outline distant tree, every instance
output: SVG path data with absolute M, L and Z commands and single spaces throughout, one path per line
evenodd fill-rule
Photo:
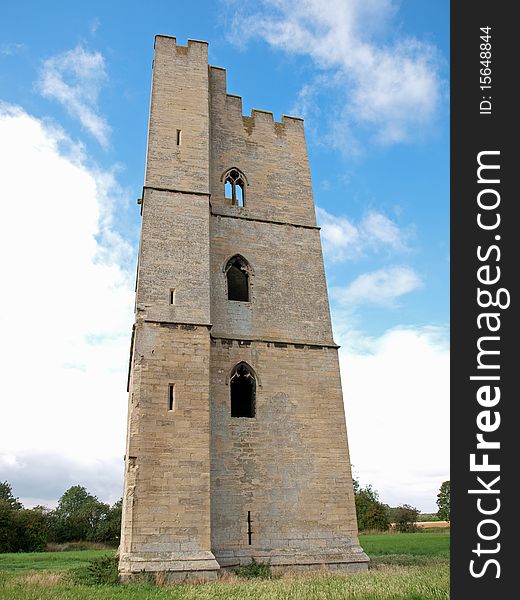
M 389 516 L 389 519 L 391 523 L 395 523 L 395 517 L 397 513 L 398 509 L 398 507 L 392 507 L 388 505 L 385 505 Z
M 110 509 L 109 505 L 101 502 L 87 491 L 83 486 L 76 485 L 68 489 L 61 497 L 56 508 L 49 516 L 53 541 L 62 542 L 85 540 L 94 540 L 96 531 L 99 524 L 106 519 Z
M 47 516 L 43 511 L 43 506 L 35 509 L 24 509 L 22 504 L 13 496 L 11 485 L 7 481 L 0 483 L 0 552 L 38 551 L 46 549 L 48 531 L 47 522 Z
M 22 504 L 18 501 L 20 500 L 14 496 L 12 492 L 12 488 L 10 484 L 6 481 L 0 483 L 0 500 L 4 500 L 9 504 L 11 508 L 15 510 L 19 510 L 23 508 Z
M 356 511 L 359 531 L 371 529 L 386 531 L 390 525 L 390 521 L 388 513 L 387 506 L 380 502 L 377 492 L 368 484 L 365 488 L 361 488 L 357 480 L 353 480 Z
M 121 528 L 122 506 L 122 499 L 119 499 L 109 510 L 104 519 L 99 522 L 94 537 L 95 540 L 107 544 L 115 546 L 119 545 Z
M 15 551 L 16 539 L 16 534 L 14 526 L 15 511 L 10 503 L 5 499 L 0 497 L 0 553 Z
M 417 530 L 417 522 L 419 511 L 415 508 L 407 504 L 398 507 L 394 515 L 394 521 L 396 529 L 400 532 L 413 532 Z
M 48 522 L 47 515 L 40 510 L 34 509 L 24 509 L 15 512 L 13 523 L 16 539 L 16 551 L 27 552 L 34 552 L 43 551 L 46 549 L 48 537 Z
M 450 521 L 450 481 L 444 481 L 440 487 L 439 493 L 436 501 L 438 508 L 437 516 L 442 520 Z

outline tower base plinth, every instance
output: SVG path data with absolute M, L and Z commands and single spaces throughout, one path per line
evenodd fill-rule
M 125 554 L 121 554 L 119 566 L 120 582 L 125 583 L 136 581 L 146 577 L 165 583 L 201 583 L 217 579 L 220 566 L 211 552 L 200 552 L 202 553 L 181 555 L 177 554 L 173 555 L 167 553 Z

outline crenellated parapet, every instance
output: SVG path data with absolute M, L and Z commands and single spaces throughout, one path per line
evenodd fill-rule
M 210 189 L 212 206 L 217 213 L 233 215 L 236 211 L 225 196 L 225 191 L 221 181 L 221 174 L 234 165 L 248 177 L 247 200 L 239 216 L 309 226 L 316 226 L 311 182 L 303 122 L 301 118 L 285 115 L 278 122 L 271 111 L 253 108 L 250 115 L 243 115 L 242 97 L 227 92 L 225 69 L 211 66 L 209 70 L 210 117 L 211 139 Z
M 287 115 L 282 115 L 281 121 L 275 121 L 272 111 L 261 109 L 253 108 L 250 115 L 244 115 L 242 105 L 242 96 L 234 94 L 228 93 L 226 87 L 226 69 L 216 66 L 209 66 L 212 83 L 213 94 L 224 95 L 225 99 L 226 110 L 236 116 L 240 115 L 247 131 L 251 133 L 257 124 L 261 125 L 266 124 L 272 127 L 275 134 L 282 135 L 290 128 L 294 128 L 303 134 L 303 119 L 299 117 Z

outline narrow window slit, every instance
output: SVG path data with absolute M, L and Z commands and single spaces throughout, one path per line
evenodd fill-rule
M 251 511 L 248 511 L 247 521 L 248 525 L 248 545 L 252 545 L 252 538 L 251 519 Z
M 170 305 L 175 305 L 175 300 L 176 292 L 175 288 L 171 288 L 173 289 L 170 289 L 170 295 L 169 297 L 170 301 Z
M 181 144 L 181 136 L 182 132 L 179 128 L 178 130 L 177 128 L 176 139 L 177 146 L 180 146 Z
M 168 397 L 168 410 L 170 411 L 174 411 L 175 409 L 175 384 L 169 384 Z

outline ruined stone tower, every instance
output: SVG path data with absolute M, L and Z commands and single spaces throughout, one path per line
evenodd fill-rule
M 169 572 L 170 579 L 213 578 L 221 568 L 248 563 L 252 557 L 275 566 L 327 567 L 351 571 L 365 569 L 368 559 L 359 547 L 337 351 L 332 334 L 319 231 L 317 226 L 302 119 L 284 116 L 279 124 L 270 112 L 253 109 L 251 117 L 242 116 L 241 98 L 226 93 L 226 71 L 207 64 L 207 43 L 189 40 L 187 47 L 177 45 L 174 37 L 156 36 L 145 182 L 141 203 L 142 225 L 136 294 L 136 316 L 130 360 L 128 421 L 120 569 L 123 580 L 140 571 Z

